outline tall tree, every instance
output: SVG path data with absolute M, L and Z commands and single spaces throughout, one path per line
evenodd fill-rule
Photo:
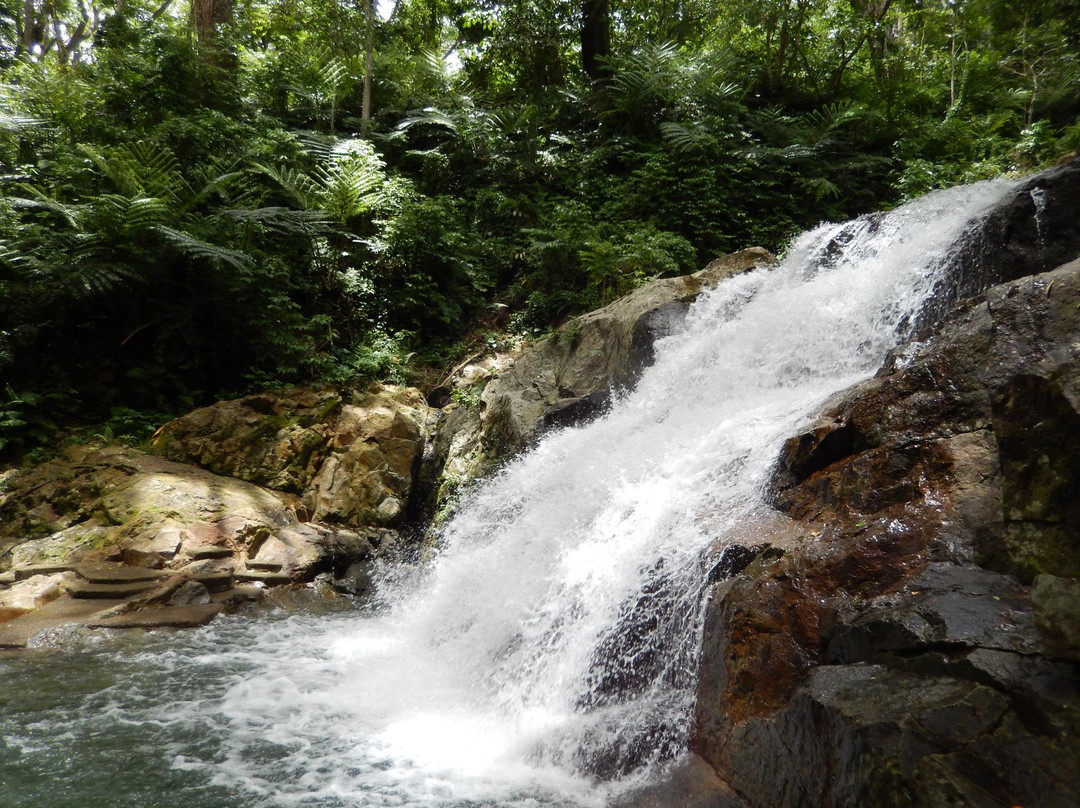
M 199 44 L 209 51 L 215 48 L 216 33 L 218 26 L 225 25 L 232 21 L 233 11 L 233 0 L 192 0 L 191 7 L 192 24 Z
M 583 70 L 592 82 L 602 84 L 610 79 L 611 74 L 606 60 L 610 55 L 611 21 L 609 0 L 583 0 L 581 18 L 581 54 Z
M 365 58 L 361 122 L 361 134 L 366 137 L 370 126 L 371 110 L 371 96 L 374 66 L 374 46 L 375 8 L 376 0 L 364 0 L 365 8 Z

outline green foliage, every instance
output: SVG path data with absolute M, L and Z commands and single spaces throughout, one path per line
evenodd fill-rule
M 170 413 L 140 411 L 122 406 L 118 406 L 110 409 L 108 418 L 94 430 L 94 436 L 106 443 L 136 446 L 147 444 L 159 427 L 174 416 Z
M 413 354 L 405 348 L 412 340 L 412 335 L 406 332 L 387 333 L 374 330 L 363 335 L 352 348 L 337 355 L 333 367 L 326 374 L 326 379 L 342 385 L 358 385 L 374 380 L 406 384 L 413 380 L 409 363 Z
M 344 226 L 387 205 L 392 205 L 399 191 L 398 186 L 387 178 L 384 172 L 385 165 L 369 142 L 357 139 L 321 143 L 315 140 L 315 149 L 321 158 L 315 169 L 309 173 L 288 167 L 259 166 L 260 170 L 272 177 L 303 210 L 321 211 L 338 224 Z
M 57 419 L 71 405 L 67 397 L 71 391 L 58 391 L 47 394 L 27 392 L 18 393 L 8 384 L 0 394 L 0 457 L 11 457 L 44 447 L 48 444 L 57 427 Z
M 93 30 L 79 41 L 80 7 L 67 3 L 33 5 L 51 24 L 24 31 L 22 11 L 0 18 L 0 368 L 11 387 L 3 428 L 17 436 L 55 423 L 56 395 L 84 402 L 78 416 L 112 435 L 140 434 L 139 413 L 162 413 L 257 386 L 327 381 L 406 380 L 417 361 L 443 361 L 466 334 L 493 327 L 540 332 L 656 278 L 692 271 L 721 254 L 755 244 L 777 249 L 803 227 L 891 205 L 932 188 L 1044 165 L 1080 145 L 1080 21 L 1075 0 L 1022 4 L 991 0 L 958 3 L 755 0 L 735 5 L 703 0 L 659 4 L 630 0 L 608 8 L 612 46 L 600 81 L 586 75 L 581 63 L 581 6 L 546 0 L 400 0 L 388 19 L 366 20 L 365 5 L 316 0 L 257 0 L 232 6 L 212 45 L 192 36 L 191 23 L 140 0 L 90 5 Z M 371 119 L 364 123 L 365 46 L 372 41 Z

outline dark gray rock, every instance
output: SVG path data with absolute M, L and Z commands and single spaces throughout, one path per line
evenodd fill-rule
M 741 550 L 716 559 L 706 620 L 692 747 L 754 808 L 793 806 L 1072 806 L 1080 800 L 1080 505 L 1080 260 L 1042 271 L 1080 252 L 1080 161 L 1030 181 L 991 216 L 979 248 L 990 250 L 977 278 L 971 263 L 944 300 L 988 279 L 1007 281 L 957 306 L 933 333 L 895 352 L 877 377 L 833 397 L 816 424 L 784 445 L 770 489 L 771 502 L 790 522 L 782 556 L 763 566 Z M 1048 228 L 1036 234 L 1032 211 L 1038 198 Z

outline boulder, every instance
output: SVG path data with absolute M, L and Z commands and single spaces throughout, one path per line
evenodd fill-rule
M 357 526 L 400 524 L 405 515 L 415 473 L 424 446 L 427 403 L 416 389 L 375 385 L 368 390 L 349 393 L 300 389 L 270 392 L 222 402 L 195 411 L 165 425 L 155 436 L 152 446 L 154 454 L 300 497 L 298 513 L 305 519 Z
M 304 507 L 299 497 L 129 449 L 79 446 L 69 448 L 64 456 L 10 476 L 0 497 L 0 568 L 7 570 L 0 582 L 0 619 L 14 620 L 59 598 L 102 602 L 95 610 L 110 609 L 109 615 L 79 614 L 95 625 L 152 625 L 156 619 L 104 622 L 94 620 L 148 609 L 197 607 L 200 621 L 213 610 L 203 609 L 212 594 L 223 602 L 235 600 L 228 594 L 246 581 L 260 586 L 309 581 L 322 571 L 341 574 L 393 543 L 393 531 L 386 528 L 348 528 L 299 519 Z M 168 624 L 185 625 L 193 612 L 177 612 Z M 50 612 L 64 617 L 69 611 L 59 607 Z M 42 621 L 22 621 L 32 627 Z
M 1080 592 L 1080 443 L 1080 260 L 1047 272 L 1003 283 L 958 306 L 932 337 L 897 349 L 878 376 L 834 397 L 815 424 L 783 446 L 768 497 L 787 521 L 755 541 L 752 526 L 717 556 L 705 628 L 693 747 L 752 806 L 1080 805 L 1080 691 L 1078 683 Z
M 951 271 L 949 278 L 936 289 L 933 299 L 923 312 L 922 321 L 932 327 L 959 301 L 981 294 L 989 287 L 1052 269 L 1080 256 L 1080 218 L 1077 214 L 1076 200 L 1080 198 L 1080 159 L 1074 158 L 1058 166 L 1025 179 L 982 220 L 972 224 L 966 237 L 956 253 L 950 256 Z
M 511 366 L 491 379 L 482 393 L 481 436 L 484 451 L 489 457 L 502 458 L 522 448 L 544 429 L 577 421 L 601 410 L 615 388 L 631 386 L 653 358 L 653 342 L 680 326 L 691 303 L 701 292 L 738 273 L 771 264 L 776 259 L 763 248 L 750 248 L 713 261 L 704 269 L 690 275 L 651 281 L 607 306 L 568 321 L 554 333 L 524 347 Z
M 774 263 L 774 257 L 763 248 L 752 248 L 719 258 L 694 274 L 652 281 L 603 308 L 575 318 L 539 340 L 468 357 L 428 394 L 432 406 L 427 427 L 428 439 L 417 477 L 419 492 L 413 510 L 417 522 L 441 521 L 452 511 L 455 493 L 461 486 L 480 477 L 551 428 L 588 419 L 602 410 L 616 389 L 632 386 L 653 358 L 653 342 L 680 326 L 693 299 L 730 276 Z

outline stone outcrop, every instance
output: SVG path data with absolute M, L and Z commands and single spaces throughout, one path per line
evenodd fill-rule
M 653 359 L 653 342 L 680 326 L 691 303 L 704 291 L 736 274 L 772 264 L 776 259 L 763 248 L 750 248 L 714 260 L 702 270 L 686 276 L 654 280 L 601 309 L 573 318 L 552 334 L 526 344 L 513 354 L 497 354 L 466 363 L 428 398 L 437 406 L 430 427 L 430 440 L 421 473 L 429 517 L 436 508 L 445 508 L 456 487 L 484 474 L 501 461 L 524 448 L 548 429 L 586 420 L 603 410 L 615 389 L 630 387 Z M 482 389 L 472 403 L 451 403 L 450 386 L 464 391 Z
M 299 497 L 128 449 L 85 446 L 68 448 L 65 456 L 8 477 L 0 499 L 0 597 L 0 645 L 22 645 L 54 618 L 105 626 L 192 625 L 207 621 L 216 613 L 259 598 L 264 587 L 308 581 L 322 573 L 334 578 L 359 572 L 354 568 L 394 542 L 394 531 L 374 526 L 354 529 L 299 519 L 303 506 Z M 120 616 L 138 611 L 148 615 L 137 618 Z M 72 599 L 85 603 L 65 605 Z
M 222 402 L 195 411 L 165 425 L 154 438 L 152 451 L 168 459 L 196 465 L 213 472 L 298 496 L 298 514 L 304 519 L 357 526 L 374 525 L 397 526 L 404 517 L 416 467 L 423 452 L 427 406 L 420 392 L 412 388 L 375 387 L 350 394 L 300 389 L 268 393 Z
M 1051 271 L 1003 284 L 961 305 L 930 340 L 897 349 L 879 376 L 835 397 L 816 424 L 784 446 L 770 496 L 780 525 L 772 536 L 727 551 L 729 576 L 713 586 L 707 619 L 693 747 L 754 808 L 872 805 L 1065 806 L 1080 804 L 1080 682 L 1078 678 L 1080 585 L 1080 260 Z
M 773 257 L 762 248 L 751 248 L 715 260 L 702 270 L 687 276 L 654 280 L 605 307 L 573 319 L 552 334 L 524 348 L 510 368 L 492 378 L 482 393 L 481 438 L 487 455 L 503 457 L 523 447 L 546 428 L 576 421 L 600 410 L 615 388 L 631 386 L 652 359 L 655 340 L 672 332 L 681 323 L 691 302 L 703 291 L 736 274 L 773 263 Z
M 1080 211 L 1076 208 L 1080 195 L 1080 159 L 1074 158 L 1056 167 L 1028 177 L 982 220 L 972 224 L 962 244 L 950 259 L 952 268 L 949 278 L 936 289 L 932 301 L 925 307 L 921 320 L 933 326 L 959 301 L 981 293 L 991 286 L 1055 268 L 1080 255 Z

